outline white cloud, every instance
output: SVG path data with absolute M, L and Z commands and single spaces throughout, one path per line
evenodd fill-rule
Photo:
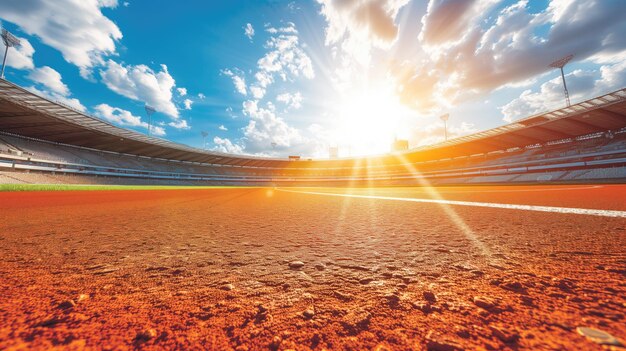
M 626 61 L 622 61 L 618 63 L 602 66 L 598 71 L 580 70 L 576 70 L 566 76 L 567 85 L 570 93 L 570 97 L 573 103 L 580 100 L 594 96 L 601 95 L 626 86 Z M 565 107 L 565 100 L 562 80 L 560 75 L 542 84 L 536 92 L 531 89 L 525 90 L 520 97 L 513 100 L 500 108 L 504 116 L 504 120 L 509 122 L 538 113 L 560 108 Z
M 187 94 L 187 89 L 182 87 L 178 88 L 176 88 L 177 91 L 180 96 L 186 96 Z
M 226 69 L 221 72 L 231 77 L 238 92 L 253 99 L 244 101 L 242 113 L 250 119 L 247 126 L 242 129 L 244 135 L 236 145 L 247 153 L 268 155 L 268 149 L 273 154 L 281 150 L 293 149 L 294 145 L 300 147 L 304 140 L 297 129 L 289 126 L 282 117 L 277 116 L 275 106 L 270 102 L 265 103 L 265 107 L 260 107 L 260 102 L 265 97 L 267 92 L 278 79 L 284 82 L 292 82 L 300 78 L 311 79 L 315 77 L 312 61 L 300 43 L 297 30 L 294 23 L 288 22 L 283 27 L 277 28 L 266 25 L 266 31 L 271 35 L 264 45 L 267 51 L 257 62 L 257 70 L 253 76 L 252 82 L 246 83 L 241 70 L 237 69 L 232 70 Z M 298 92 L 293 94 L 280 94 L 279 101 L 287 107 L 296 109 L 301 107 L 302 94 Z M 228 107 L 226 111 L 233 118 L 237 117 L 233 114 L 232 108 Z
M 477 26 L 488 10 L 499 2 L 498 0 L 459 1 L 449 0 L 433 0 L 428 3 L 427 13 L 422 18 L 423 28 L 419 35 L 420 41 L 427 45 L 431 44 L 437 46 L 462 40 L 470 31 L 466 30 Z
M 157 72 L 145 65 L 127 65 L 119 64 L 111 60 L 107 60 L 105 69 L 99 71 L 102 79 L 109 89 L 121 95 L 137 101 L 144 102 L 153 107 L 158 111 L 166 114 L 175 119 L 179 117 L 179 112 L 172 100 L 172 90 L 175 86 L 175 80 L 169 73 L 166 65 L 161 65 L 161 70 Z
M 251 83 L 248 89 L 254 99 L 259 100 L 264 98 L 269 87 L 275 82 L 277 77 L 284 81 L 292 81 L 298 78 L 303 77 L 307 79 L 313 79 L 315 76 L 312 61 L 303 49 L 302 45 L 299 43 L 298 32 L 293 23 L 289 22 L 285 27 L 277 28 L 270 27 L 265 30 L 272 35 L 264 45 L 269 51 L 257 61 L 257 66 L 258 70 L 254 75 L 254 83 Z M 235 80 L 236 75 L 231 73 L 233 79 L 238 91 L 242 91 Z
M 243 154 L 243 148 L 241 145 L 233 143 L 230 139 L 226 138 L 221 138 L 216 136 L 213 140 L 215 146 L 213 149 L 214 151 L 218 151 L 226 153 L 239 154 Z
M 117 25 L 101 13 L 101 8 L 113 8 L 117 6 L 117 1 L 113 0 L 106 1 L 98 0 L 59 0 L 55 1 L 37 0 L 29 0 L 27 1 L 0 1 L 0 11 L 2 18 L 18 25 L 27 33 L 38 37 L 46 44 L 60 51 L 65 60 L 79 67 L 83 77 L 89 76 L 91 68 L 96 65 L 103 63 L 105 56 L 116 53 L 116 42 L 122 38 L 122 34 Z
M 255 31 L 251 23 L 247 23 L 245 27 L 244 26 L 244 31 L 245 37 L 246 35 L 251 41 L 255 34 Z
M 254 98 L 258 100 L 262 99 L 265 95 L 266 90 L 265 89 L 258 86 L 251 86 L 250 88 L 250 92 L 253 97 Z
M 325 44 L 330 50 L 330 58 L 333 64 L 328 67 L 327 76 L 336 92 L 345 93 L 368 84 L 368 78 L 375 72 L 383 69 L 393 61 L 398 59 L 400 53 L 410 45 L 414 45 L 414 40 L 406 47 L 390 50 L 398 41 L 400 33 L 400 25 L 395 22 L 406 24 L 407 17 L 404 21 L 398 19 L 399 12 L 410 0 L 348 0 L 344 1 L 328 0 L 317 0 L 321 7 L 321 12 L 327 23 L 325 30 Z M 383 56 L 391 54 L 388 58 Z
M 227 129 L 224 125 L 221 125 L 217 128 L 220 130 L 224 131 L 228 131 L 228 127 Z
M 298 34 L 298 32 L 293 22 L 288 22 L 286 26 L 277 28 L 275 27 L 268 26 L 266 29 L 267 32 L 271 34 L 285 33 L 288 34 Z
M 202 100 L 206 98 L 206 96 L 202 93 L 200 93 L 196 96 L 198 96 L 198 98 Z
M 33 86 L 26 88 L 36 94 L 71 107 L 82 112 L 86 112 L 86 109 L 77 98 L 70 97 L 71 93 L 67 85 L 63 83 L 61 74 L 47 65 L 30 71 L 27 77 L 31 80 L 40 85 L 40 87 Z
M 282 81 L 292 81 L 300 77 L 312 79 L 315 75 L 311 59 L 306 53 L 299 42 L 298 33 L 294 23 L 289 22 L 286 26 L 278 29 L 271 27 L 265 30 L 271 34 L 275 34 L 268 39 L 265 46 L 269 51 L 257 61 L 257 71 L 254 75 L 254 82 L 248 86 L 241 70 L 237 69 L 232 70 L 228 69 L 222 70 L 222 73 L 232 78 L 234 84 L 237 91 L 244 96 L 250 93 L 254 99 L 259 100 L 265 96 L 267 90 L 276 80 L 275 76 L 279 77 Z
M 184 108 L 187 110 L 191 110 L 193 102 L 193 101 L 189 99 L 185 99 L 183 102 Z
M 287 93 L 279 94 L 276 98 L 277 101 L 282 103 L 286 106 L 293 109 L 297 109 L 301 108 L 302 104 L 302 96 L 300 92 L 298 92 L 291 94 L 292 93 Z
M 408 3 L 408 0 L 350 0 L 346 1 L 326 0 L 317 0 L 322 5 L 321 12 L 325 17 L 328 24 L 326 31 L 326 41 L 327 45 L 331 45 L 347 39 L 348 41 L 355 40 L 368 43 L 379 47 L 387 47 L 397 38 L 398 32 L 398 27 L 395 22 L 396 17 L 400 9 Z
M 100 104 L 94 107 L 95 113 L 98 117 L 120 126 L 139 127 L 148 130 L 149 126 L 148 123 L 142 121 L 140 117 L 134 115 L 130 112 L 121 108 L 113 107 L 107 104 Z M 163 136 L 166 134 L 164 128 L 152 125 L 151 134 L 158 136 Z
M 20 45 L 15 47 L 10 48 L 7 57 L 6 64 L 8 67 L 12 67 L 16 69 L 34 69 L 33 56 L 35 51 L 33 47 L 27 39 L 19 37 Z M 0 40 L 0 55 L 4 55 L 6 47 L 4 44 L 3 40 Z
M 278 74 L 284 81 L 290 77 L 295 78 L 302 76 L 311 80 L 315 75 L 311 60 L 301 47 L 295 26 L 292 22 L 287 28 L 292 28 L 293 32 L 288 32 L 284 30 L 279 32 L 280 34 L 269 38 L 265 45 L 269 50 L 264 57 L 258 60 L 258 64 L 259 70 L 268 74 Z M 262 84 L 262 80 L 259 80 L 260 84 Z
M 399 75 L 402 97 L 405 102 L 423 109 L 430 109 L 444 102 L 455 103 L 484 94 L 503 86 L 511 86 L 547 71 L 550 62 L 571 53 L 575 54 L 574 61 L 581 61 L 593 56 L 611 55 L 626 49 L 626 37 L 617 33 L 626 33 L 626 17 L 620 15 L 626 12 L 626 2 L 593 0 L 569 1 L 552 1 L 544 11 L 535 13 L 530 11 L 527 0 L 522 0 L 496 12 L 494 19 L 490 20 L 496 2 L 489 0 L 462 2 L 447 0 L 437 0 L 430 3 L 428 11 L 422 20 L 424 25 L 419 37 L 428 54 L 428 59 L 416 64 L 414 69 Z
M 257 82 L 257 85 L 262 88 L 265 88 L 272 84 L 274 81 L 272 74 L 266 71 L 262 70 L 263 71 L 259 71 L 255 74 L 255 78 Z
M 66 96 L 70 94 L 69 88 L 62 82 L 62 78 L 60 73 L 48 66 L 43 66 L 35 69 L 29 73 L 28 78 L 36 82 L 43 84 L 47 88 L 56 93 L 62 96 Z
M 243 72 L 238 71 L 240 70 L 234 70 L 237 72 L 234 72 L 228 69 L 224 69 L 226 70 L 222 70 L 222 73 L 231 78 L 235 87 L 237 91 L 238 92 L 243 95 L 247 95 L 247 88 L 246 84 L 245 79 L 243 76 Z
M 225 110 L 228 115 L 232 118 L 234 119 L 238 117 L 235 115 L 232 107 L 228 106 Z
M 177 119 L 179 120 L 173 121 L 168 123 L 168 126 L 170 126 L 176 129 L 187 130 L 191 129 L 191 128 L 187 123 L 187 121 L 182 119 Z
M 289 126 L 284 120 L 276 115 L 272 104 L 268 103 L 266 108 L 259 107 L 257 101 L 248 100 L 243 103 L 243 113 L 250 118 L 248 125 L 243 128 L 244 134 L 245 148 L 246 152 L 253 153 L 258 153 L 265 152 L 274 146 L 278 149 L 284 150 L 293 146 L 303 140 L 298 130 Z

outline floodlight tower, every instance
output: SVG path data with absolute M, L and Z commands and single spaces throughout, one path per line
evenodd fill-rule
M 152 125 L 151 120 L 151 116 L 156 112 L 155 108 L 152 107 L 147 104 L 145 106 L 145 110 L 148 117 L 148 133 L 149 137 L 151 134 L 151 129 Z
M 5 51 L 1 70 L 0 74 L 0 78 L 4 78 L 4 74 L 7 56 L 9 47 L 12 47 L 19 46 L 21 41 L 12 34 L 5 29 L 3 27 L 1 35 L 5 46 Z
M 203 140 L 203 149 L 206 149 L 206 137 L 208 136 L 208 132 L 204 131 L 201 132 L 201 133 Z
M 566 84 L 563 67 L 572 59 L 574 55 L 572 54 L 571 54 L 553 62 L 548 66 L 554 68 L 559 68 L 561 73 L 564 89 L 565 96 L 567 107 L 570 107 L 570 100 L 568 90 Z
M 448 138 L 447 129 L 447 122 L 449 118 L 449 114 L 447 113 L 441 116 L 440 115 L 440 119 L 444 122 L 444 132 L 445 140 L 446 142 Z

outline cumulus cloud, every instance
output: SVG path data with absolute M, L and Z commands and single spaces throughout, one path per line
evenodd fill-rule
M 232 80 L 236 90 L 242 95 L 246 95 L 250 94 L 254 99 L 259 100 L 264 98 L 268 87 L 274 83 L 277 77 L 283 81 L 292 81 L 301 77 L 312 79 L 315 75 L 311 59 L 306 53 L 299 41 L 298 32 L 294 24 L 290 22 L 285 26 L 279 28 L 269 27 L 265 30 L 272 35 L 265 44 L 267 50 L 266 54 L 257 61 L 257 66 L 258 70 L 254 73 L 252 81 L 247 85 L 244 72 L 238 69 L 231 70 L 227 69 L 222 70 L 222 74 L 229 76 Z
M 387 47 L 397 38 L 398 30 L 395 20 L 399 10 L 410 1 L 407 0 L 317 0 L 322 5 L 321 12 L 326 18 L 328 25 L 326 29 L 326 43 L 330 45 L 341 41 L 346 37 L 350 40 L 355 39 L 361 41 L 369 40 L 374 45 L 383 47 Z
M 184 108 L 187 110 L 191 110 L 193 102 L 193 101 L 189 99 L 185 99 L 183 102 Z
M 401 91 L 404 101 L 424 109 L 432 108 L 444 101 L 456 103 L 510 84 L 523 81 L 549 70 L 548 64 L 554 60 L 571 53 L 575 53 L 575 60 L 584 60 L 595 55 L 620 52 L 626 48 L 626 37 L 616 34 L 626 32 L 626 17 L 620 15 L 626 11 L 626 2 L 618 1 L 585 0 L 577 1 L 553 1 L 543 12 L 531 13 L 526 0 L 521 1 L 497 11 L 494 21 L 488 21 L 494 2 L 489 0 L 460 2 L 448 0 L 432 0 L 429 5 L 428 11 L 422 19 L 424 25 L 419 36 L 421 43 L 428 48 L 429 60 L 416 65 L 414 69 L 401 72 L 399 76 Z
M 239 69 L 222 69 L 222 74 L 231 77 L 236 90 L 241 94 L 249 97 L 242 105 L 243 115 L 249 118 L 248 124 L 242 129 L 244 135 L 235 146 L 230 146 L 224 139 L 220 139 L 220 150 L 237 148 L 247 153 L 268 155 L 267 150 L 274 152 L 291 148 L 304 140 L 298 130 L 288 125 L 284 119 L 277 115 L 275 106 L 272 102 L 260 103 L 266 96 L 267 91 L 278 81 L 289 83 L 301 78 L 312 80 L 315 76 L 312 61 L 305 51 L 299 39 L 298 32 L 294 23 L 289 22 L 281 27 L 272 27 L 267 25 L 265 30 L 271 35 L 264 45 L 267 51 L 257 62 L 257 69 L 247 82 L 243 71 Z M 300 108 L 302 100 L 301 92 L 292 93 L 285 93 L 277 96 L 277 101 L 289 108 Z M 226 111 L 231 117 L 235 118 L 232 108 L 228 107 Z
M 242 95 L 247 95 L 247 88 L 245 78 L 244 79 L 243 74 L 244 73 L 239 70 L 235 70 L 235 72 L 229 69 L 224 69 L 226 70 L 222 70 L 222 74 L 231 77 L 232 80 L 235 87 L 236 91 Z
M 34 69 L 33 56 L 35 51 L 33 47 L 28 40 L 24 38 L 18 37 L 20 41 L 20 45 L 15 47 L 11 47 L 6 60 L 6 65 L 13 68 L 18 69 Z M 0 47 L 1 53 L 3 56 L 6 48 L 4 44 L 3 40 L 0 40 Z
M 312 79 L 315 75 L 311 59 L 306 53 L 299 41 L 298 32 L 294 24 L 290 22 L 285 26 L 279 28 L 269 27 L 265 30 L 272 35 L 264 45 L 268 50 L 265 55 L 257 61 L 257 66 L 258 70 L 254 75 L 254 79 L 248 89 L 253 98 L 257 100 L 263 99 L 269 86 L 275 82 L 277 78 L 284 82 L 291 81 L 301 77 L 308 79 Z M 232 75 L 233 81 L 238 91 L 245 95 L 239 85 L 245 86 L 245 81 L 240 77 L 233 73 Z
M 392 50 L 393 46 L 398 43 L 400 31 L 400 21 L 398 17 L 400 10 L 408 4 L 410 0 L 317 0 L 321 7 L 320 11 L 327 23 L 325 30 L 325 43 L 329 48 L 333 64 L 329 67 L 328 78 L 334 89 L 340 93 L 346 93 L 367 83 L 372 73 L 389 64 L 388 59 L 395 59 L 394 54 L 402 50 Z M 385 54 L 393 54 L 389 57 L 384 58 Z
M 35 69 L 29 73 L 28 78 L 36 82 L 40 83 L 53 92 L 63 96 L 66 96 L 70 94 L 69 88 L 62 82 L 62 78 L 60 73 L 48 66 L 43 66 Z
M 114 8 L 118 5 L 116 0 L 105 1 L 101 0 L 60 0 L 56 1 L 36 0 L 24 0 L 22 1 L 0 1 L 0 13 L 2 18 L 19 26 L 28 34 L 39 37 L 46 44 L 60 51 L 65 60 L 79 67 L 82 76 L 88 77 L 92 67 L 103 62 L 103 58 L 116 52 L 116 42 L 122 38 L 122 34 L 116 24 L 102 14 L 102 8 Z
M 468 33 L 467 29 L 479 25 L 484 15 L 490 8 L 498 3 L 498 0 L 471 0 L 467 1 L 449 0 L 431 0 L 428 5 L 426 14 L 422 19 L 423 28 L 419 35 L 420 40 L 425 44 L 437 46 L 452 42 L 457 42 L 462 39 Z
M 226 153 L 241 154 L 243 153 L 243 146 L 232 142 L 229 138 L 221 138 L 216 136 L 213 140 L 215 146 L 212 150 Z
M 186 96 L 187 94 L 187 89 L 182 87 L 178 87 L 180 88 L 176 88 L 177 91 L 180 96 Z
M 284 120 L 276 115 L 274 105 L 268 102 L 267 107 L 259 107 L 257 101 L 248 100 L 243 103 L 243 113 L 250 118 L 248 125 L 243 128 L 244 134 L 245 148 L 246 152 L 253 153 L 259 153 L 267 151 L 271 147 L 275 147 L 279 149 L 286 149 L 303 140 L 298 130 L 289 126 Z
M 100 72 L 101 78 L 108 88 L 121 95 L 137 101 L 144 102 L 153 107 L 158 111 L 166 114 L 175 119 L 179 117 L 179 112 L 172 100 L 172 91 L 176 84 L 174 79 L 169 73 L 166 65 L 161 65 L 161 71 L 155 71 L 145 65 L 129 65 L 119 64 L 111 60 L 108 60 L 105 67 Z
M 287 93 L 279 94 L 276 98 L 277 101 L 282 103 L 286 106 L 292 109 L 297 109 L 301 108 L 302 104 L 302 96 L 300 92 L 295 92 L 297 93 Z
M 176 129 L 187 130 L 191 129 L 186 120 L 180 119 L 178 120 L 167 123 L 169 124 L 167 125 Z
M 268 50 L 265 56 L 258 60 L 258 67 L 260 71 L 271 76 L 276 73 L 282 80 L 293 79 L 297 78 L 301 76 L 311 80 L 315 75 L 311 59 L 304 51 L 299 41 L 298 33 L 293 23 L 289 23 L 288 26 L 282 28 L 277 32 L 278 34 L 269 38 L 265 45 Z M 263 80 L 258 80 L 261 84 Z
M 251 23 L 247 23 L 245 27 L 244 28 L 244 35 L 250 39 L 251 41 L 255 34 L 255 31 Z
M 576 70 L 566 76 L 568 88 L 572 102 L 607 93 L 626 86 L 626 60 L 621 62 L 609 65 L 602 66 L 599 70 Z M 504 120 L 509 122 L 538 113 L 560 108 L 565 107 L 565 101 L 563 87 L 561 77 L 557 76 L 541 85 L 537 91 L 530 89 L 525 90 L 520 97 L 513 100 L 500 108 L 504 116 Z
M 79 100 L 70 96 L 71 94 L 70 90 L 67 85 L 63 83 L 61 74 L 47 65 L 42 67 L 33 69 L 29 73 L 28 78 L 38 84 L 40 88 L 33 86 L 28 89 L 34 93 L 54 101 L 56 101 L 71 107 L 82 112 L 86 112 L 86 108 L 81 104 Z
M 107 104 L 99 104 L 94 107 L 96 116 L 97 116 L 112 123 L 120 126 L 137 127 L 147 130 L 149 129 L 148 123 L 142 121 L 140 117 L 134 115 L 130 112 L 121 108 L 113 107 Z M 154 125 L 150 128 L 152 135 L 163 136 L 166 134 L 164 128 Z
M 220 130 L 224 131 L 228 131 L 228 128 L 223 125 L 221 125 L 217 128 Z

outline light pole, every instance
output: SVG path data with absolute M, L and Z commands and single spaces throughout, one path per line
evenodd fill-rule
M 445 140 L 446 142 L 448 138 L 447 131 L 447 122 L 449 118 L 449 114 L 447 113 L 441 116 L 440 115 L 440 119 L 444 122 L 444 134 Z
M 5 68 L 8 52 L 9 47 L 19 46 L 21 41 L 12 34 L 5 29 L 3 27 L 1 35 L 5 46 L 5 51 L 3 60 L 2 67 L 0 74 L 0 78 L 4 79 L 4 74 Z
M 151 121 L 151 117 L 156 111 L 154 108 L 146 104 L 145 106 L 145 110 L 148 117 L 148 135 L 151 136 L 151 129 L 152 125 Z
M 201 132 L 201 133 L 203 140 L 203 149 L 206 149 L 206 137 L 208 136 L 208 132 L 204 131 Z
M 570 107 L 570 100 L 568 90 L 566 84 L 563 67 L 572 59 L 574 55 L 571 54 L 553 62 L 548 66 L 554 68 L 559 68 L 561 73 L 564 89 L 565 96 L 567 107 Z

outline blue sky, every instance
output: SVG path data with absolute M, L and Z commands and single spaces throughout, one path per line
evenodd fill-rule
M 576 57 L 566 68 L 571 97 L 575 102 L 626 86 L 626 18 L 626 2 L 617 0 L 543 1 L 451 0 L 412 1 L 406 0 L 232 1 L 188 1 L 182 3 L 162 1 L 60 0 L 54 3 L 42 0 L 8 0 L 0 3 L 2 26 L 22 39 L 22 45 L 9 53 L 6 78 L 37 93 L 65 103 L 120 126 L 147 133 L 146 103 L 156 108 L 152 131 L 156 136 L 202 148 L 201 131 L 207 131 L 206 148 L 218 151 L 273 156 L 300 155 L 326 158 L 329 146 L 339 146 L 341 156 L 387 152 L 394 137 L 407 138 L 412 147 L 438 142 L 443 139 L 443 125 L 437 116 L 450 113 L 449 132 L 453 137 L 495 127 L 544 110 L 563 107 L 563 94 L 558 71 L 547 68 L 549 62 L 572 52 Z

